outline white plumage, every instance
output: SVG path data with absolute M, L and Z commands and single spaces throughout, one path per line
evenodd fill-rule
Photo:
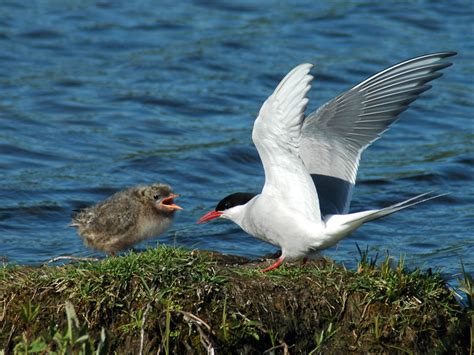
M 288 73 L 272 94 L 264 103 L 254 124 L 252 137 L 261 159 L 265 173 L 265 182 L 262 192 L 255 196 L 242 193 L 233 194 L 223 199 L 214 210 L 202 217 L 199 223 L 218 217 L 229 219 L 236 223 L 247 233 L 282 248 L 282 255 L 276 263 L 262 271 L 267 271 L 279 266 L 284 259 L 304 257 L 313 252 L 332 246 L 366 222 L 373 220 L 436 197 L 423 194 L 383 209 L 352 213 L 348 213 L 353 189 L 362 152 L 397 120 L 399 114 L 423 92 L 431 87 L 426 83 L 443 75 L 438 71 L 452 65 L 441 60 L 457 53 L 451 52 L 440 52 L 415 58 L 391 67 L 373 76 L 333 99 L 308 116 L 304 115 L 308 101 L 306 95 L 313 77 L 309 74 L 312 64 L 301 64 Z

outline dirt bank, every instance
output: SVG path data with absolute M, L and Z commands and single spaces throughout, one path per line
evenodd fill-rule
M 59 351 L 90 351 L 126 353 L 201 353 L 214 352 L 219 354 L 238 353 L 341 353 L 348 350 L 353 352 L 466 353 L 471 345 L 471 314 L 460 305 L 439 275 L 424 274 L 418 271 L 407 272 L 400 266 L 391 268 L 388 260 L 375 267 L 362 260 L 357 271 L 349 270 L 326 259 L 310 262 L 302 267 L 300 263 L 288 264 L 273 272 L 262 274 L 256 270 L 269 263 L 250 262 L 243 258 L 164 247 L 100 261 L 62 266 L 24 267 L 6 267 L 0 270 L 0 348 L 9 353 L 16 351 L 44 352 Z

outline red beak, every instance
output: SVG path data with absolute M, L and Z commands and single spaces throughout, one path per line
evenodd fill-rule
M 216 211 L 211 211 L 202 216 L 196 223 L 199 224 L 203 223 L 221 216 L 223 213 L 224 212 Z

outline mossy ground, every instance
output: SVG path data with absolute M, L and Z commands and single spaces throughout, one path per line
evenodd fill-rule
M 404 270 L 402 265 L 392 268 L 388 260 L 376 266 L 362 259 L 358 270 L 352 271 L 325 259 L 310 262 L 304 266 L 299 263 L 289 263 L 265 275 L 257 271 L 264 265 L 241 258 L 205 252 L 194 252 L 168 247 L 159 248 L 100 261 L 53 267 L 5 267 L 0 270 L 0 349 L 10 352 L 65 353 L 69 352 L 128 353 L 205 353 L 213 351 L 217 353 L 340 353 L 344 351 L 381 353 L 469 353 L 472 342 L 472 310 L 462 308 L 439 275 Z

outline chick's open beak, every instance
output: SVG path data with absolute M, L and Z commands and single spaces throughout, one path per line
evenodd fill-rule
M 162 199 L 159 204 L 161 205 L 159 206 L 165 207 L 171 210 L 182 210 L 183 208 L 179 206 L 174 203 L 173 199 L 179 197 L 179 195 L 177 194 L 171 194 L 171 195 L 167 197 Z

